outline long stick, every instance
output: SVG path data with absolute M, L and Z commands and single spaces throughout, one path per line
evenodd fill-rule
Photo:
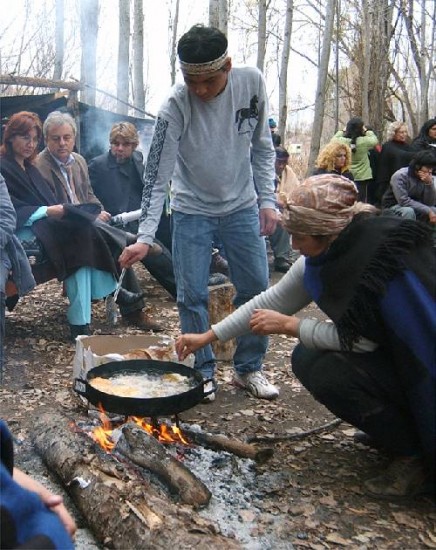
M 269 436 L 252 436 L 246 439 L 249 442 L 271 442 L 278 441 L 299 440 L 314 434 L 333 429 L 340 425 L 342 421 L 341 419 L 336 419 L 333 421 L 313 429 L 293 434 L 272 434 Z

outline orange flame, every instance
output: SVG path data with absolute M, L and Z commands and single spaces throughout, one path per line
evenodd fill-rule
M 145 418 L 132 416 L 128 417 L 127 421 L 132 421 L 149 434 L 155 437 L 159 442 L 166 443 L 171 443 L 180 442 L 189 446 L 189 442 L 184 438 L 180 429 L 175 425 L 168 426 L 165 424 L 161 424 L 158 426 L 148 423 Z M 115 446 L 115 444 L 112 439 L 113 427 L 103 408 L 99 405 L 101 425 L 103 426 L 95 427 L 91 434 L 92 439 L 97 443 L 107 452 L 111 452 Z

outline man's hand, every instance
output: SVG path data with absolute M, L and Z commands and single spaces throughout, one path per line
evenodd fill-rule
M 184 334 L 180 336 L 176 339 L 175 347 L 179 360 L 182 361 L 190 354 L 212 342 L 217 340 L 216 336 L 212 330 L 210 330 L 205 333 L 199 334 Z
M 133 244 L 126 247 L 123 251 L 119 258 L 119 261 L 121 268 L 129 268 L 135 263 L 143 259 L 147 255 L 150 248 L 150 245 L 143 243 L 137 243 L 139 242 Z
M 265 209 L 260 209 L 259 213 L 260 223 L 260 232 L 261 236 L 268 236 L 273 234 L 276 228 L 278 220 L 278 215 L 275 209 L 271 208 L 263 208 Z
M 47 208 L 47 216 L 50 217 L 58 218 L 62 218 L 64 214 L 64 208 L 62 204 L 57 204 L 59 205 L 55 205 L 49 206 Z
M 251 317 L 249 325 L 252 332 L 259 335 L 280 334 L 284 334 L 295 337 L 298 336 L 299 320 L 296 316 L 290 316 L 271 310 L 254 310 Z
M 107 223 L 110 221 L 112 217 L 110 213 L 103 210 L 99 215 L 98 218 L 100 220 L 103 222 Z
M 430 223 L 435 224 L 436 224 L 436 212 L 432 211 L 430 211 L 429 214 L 429 219 Z

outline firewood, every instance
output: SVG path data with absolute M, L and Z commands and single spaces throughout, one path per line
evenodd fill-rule
M 205 506 L 211 498 L 211 492 L 189 469 L 177 460 L 153 437 L 133 423 L 122 426 L 122 435 L 117 443 L 116 450 L 140 467 L 145 468 L 155 474 L 173 491 L 179 495 L 182 502 L 196 506 Z
M 224 450 L 239 457 L 252 459 L 259 464 L 263 464 L 272 457 L 274 452 L 272 448 L 258 448 L 252 445 L 236 439 L 231 439 L 223 435 L 217 434 L 210 434 L 194 430 L 185 425 L 183 425 L 182 431 L 194 443 L 219 451 Z
M 187 504 L 181 506 L 174 503 L 150 484 L 146 482 L 130 469 L 118 462 L 109 454 L 104 454 L 87 435 L 78 433 L 73 422 L 61 412 L 49 409 L 35 411 L 33 426 L 33 436 L 36 449 L 52 473 L 57 475 L 80 512 L 86 520 L 95 536 L 104 546 L 122 550 L 129 548 L 149 548 L 166 550 L 170 548 L 209 550 L 211 548 L 220 548 L 232 550 L 240 547 L 238 543 L 218 534 L 218 529 L 212 522 L 207 523 L 189 506 L 190 512 L 186 513 Z

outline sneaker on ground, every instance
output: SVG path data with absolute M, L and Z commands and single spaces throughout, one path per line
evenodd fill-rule
M 365 482 L 364 485 L 366 493 L 374 497 L 385 499 L 403 499 L 425 494 L 431 493 L 434 489 L 429 481 L 429 477 L 426 471 L 422 459 L 415 457 L 401 457 L 393 460 L 382 474 Z
M 210 403 L 214 401 L 216 397 L 216 392 L 217 388 L 215 384 L 211 381 L 205 384 L 203 389 L 205 393 L 209 394 L 205 396 L 202 401 L 204 403 Z M 207 393 L 210 391 L 212 393 Z M 213 391 L 210 390 L 215 390 Z
M 250 392 L 253 396 L 264 399 L 275 399 L 279 394 L 279 389 L 268 381 L 262 372 L 263 371 L 257 371 L 244 374 L 234 373 L 233 384 L 238 387 L 243 388 Z

